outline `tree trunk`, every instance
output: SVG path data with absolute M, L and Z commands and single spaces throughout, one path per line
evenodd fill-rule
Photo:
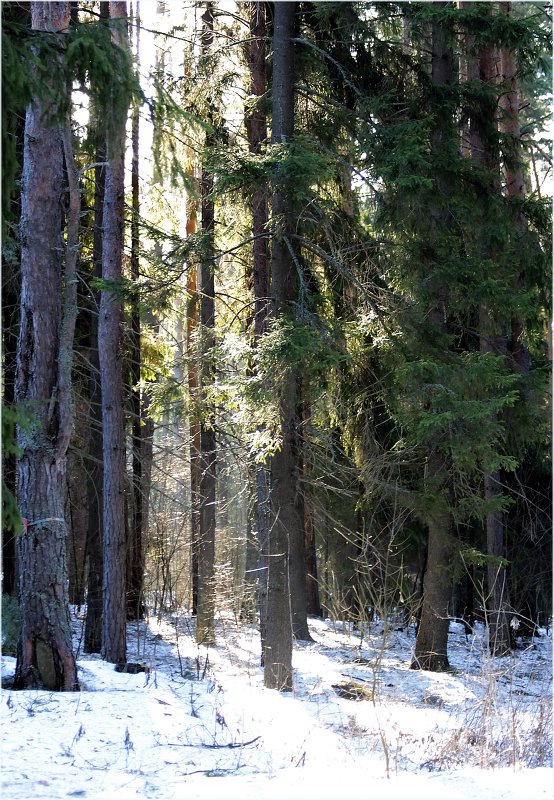
M 203 167 L 201 180 L 202 230 L 204 241 L 200 266 L 200 341 L 201 403 L 202 411 L 200 425 L 200 506 L 198 562 L 198 598 L 196 639 L 198 644 L 210 645 L 215 644 L 215 584 L 216 482 L 216 459 L 215 410 L 210 396 L 210 389 L 215 379 L 215 367 L 213 349 L 215 344 L 214 227 L 213 176 Z M 210 55 L 213 47 L 214 11 L 213 3 L 207 2 L 203 16 L 202 43 L 202 54 L 205 59 Z M 210 147 L 213 143 L 209 133 L 206 137 L 206 146 Z
M 102 644 L 102 611 L 103 603 L 102 590 L 103 568 L 103 453 L 102 404 L 98 334 L 99 322 L 98 309 L 100 305 L 100 292 L 92 288 L 92 309 L 89 315 L 89 426 L 90 430 L 88 446 L 89 461 L 88 500 L 89 515 L 88 520 L 87 545 L 88 574 L 87 581 L 87 612 L 85 625 L 84 648 L 85 653 L 100 653 Z M 95 179 L 92 278 L 102 278 L 102 239 L 105 180 L 106 140 L 105 125 L 101 124 L 99 109 L 94 109 L 97 143 L 95 154 Z M 109 2 L 100 2 L 100 18 L 106 21 L 109 17 Z
M 257 1 L 243 4 L 249 13 L 251 39 L 248 58 L 250 82 L 249 95 L 257 99 L 256 106 L 246 109 L 245 122 L 250 152 L 259 156 L 262 145 L 267 139 L 266 115 L 260 102 L 267 90 L 266 61 L 267 40 L 266 3 Z M 268 214 L 267 192 L 266 187 L 260 187 L 254 193 L 252 200 L 252 233 L 253 239 L 251 276 L 247 274 L 247 285 L 251 284 L 254 296 L 253 343 L 255 348 L 266 333 L 269 297 L 268 244 L 267 230 Z M 257 461 L 253 467 L 256 502 L 256 517 L 259 561 L 257 574 L 253 572 L 253 544 L 247 541 L 246 584 L 257 583 L 260 624 L 261 665 L 264 661 L 267 595 L 267 559 L 269 511 L 269 476 L 266 464 Z
M 197 616 L 198 598 L 198 550 L 199 546 L 200 486 L 201 470 L 200 466 L 199 375 L 197 353 L 197 336 L 199 325 L 199 302 L 197 281 L 198 277 L 198 270 L 195 263 L 189 263 L 187 275 L 186 343 L 188 373 L 187 377 L 190 407 L 189 416 L 190 444 L 190 482 L 191 504 L 191 561 L 192 615 Z M 196 200 L 191 198 L 187 200 L 187 212 L 186 231 L 188 237 L 197 232 L 197 221 Z M 188 174 L 193 177 L 192 167 Z
M 307 485 L 310 475 L 311 467 L 306 457 L 305 448 L 306 431 L 311 418 L 311 409 L 308 403 L 303 403 L 301 416 L 303 428 L 302 439 L 302 470 L 304 486 L 303 490 L 304 536 L 304 560 L 306 568 L 305 576 L 306 584 L 306 592 L 307 614 L 318 617 L 323 617 L 319 594 L 319 584 L 318 579 L 313 504 L 307 489 Z
M 450 616 L 449 603 L 451 595 L 452 581 L 451 563 L 452 559 L 451 534 L 450 529 L 450 512 L 435 514 L 428 522 L 428 552 L 426 568 L 423 581 L 423 595 L 414 655 L 410 668 L 434 671 L 443 671 L 449 668 L 447 649 Z M 442 459 L 438 459 L 438 469 L 443 470 Z
M 18 543 L 19 592 L 22 620 L 15 683 L 20 688 L 42 687 L 52 690 L 72 690 L 78 687 L 68 608 L 66 546 L 67 533 L 64 512 L 67 449 L 72 425 L 70 399 L 71 360 L 76 310 L 76 289 L 75 272 L 80 201 L 68 123 L 52 119 L 52 100 L 33 98 L 26 113 L 21 203 L 21 275 L 20 330 L 17 355 L 16 401 L 27 407 L 34 417 L 31 428 L 18 430 L 17 499 L 25 527 Z M 34 30 L 66 32 L 70 22 L 70 3 L 33 3 L 31 7 L 31 25 Z M 69 182 L 69 204 L 66 248 L 61 235 L 63 220 L 61 199 L 66 189 Z M 65 298 L 62 306 L 62 275 L 60 253 L 65 253 Z
M 296 374 L 284 364 L 284 374 L 281 380 L 279 403 L 281 446 L 271 460 L 271 523 L 268 540 L 268 579 L 266 633 L 264 653 L 264 682 L 267 687 L 285 691 L 292 690 L 293 681 L 292 668 L 292 624 L 289 573 L 290 538 L 303 536 L 303 527 L 296 504 L 298 477 L 296 401 Z M 274 10 L 273 60 L 272 141 L 278 143 L 289 141 L 294 134 L 294 76 L 293 43 L 296 3 L 275 3 Z M 292 303 L 295 298 L 295 271 L 287 241 L 291 226 L 289 203 L 283 185 L 275 181 L 272 206 L 273 230 L 271 271 L 274 312 L 277 319 L 293 312 Z
M 105 660 L 115 663 L 126 662 L 126 552 L 124 495 L 126 474 L 125 427 L 123 402 L 122 325 L 122 304 L 118 290 L 122 275 L 122 262 L 124 239 L 125 143 L 125 118 L 121 117 L 108 139 L 108 164 L 106 168 L 103 219 L 102 278 L 113 286 L 102 290 L 99 323 L 99 347 L 102 400 L 102 415 L 104 455 L 103 496 L 103 550 L 104 556 L 103 589 L 102 653 Z M 127 2 L 110 2 L 110 17 L 114 20 L 127 19 Z M 126 32 L 114 28 L 112 34 L 115 46 L 127 46 Z
M 149 499 L 143 495 L 144 486 L 143 473 L 143 436 L 146 430 L 141 397 L 141 320 L 139 304 L 139 252 L 140 246 L 139 223 L 140 208 L 139 185 L 139 106 L 135 104 L 132 114 L 131 132 L 132 152 L 131 177 L 132 206 L 131 229 L 131 253 L 130 257 L 131 279 L 135 287 L 135 294 L 132 301 L 130 325 L 130 384 L 132 423 L 132 510 L 127 559 L 127 619 L 143 619 L 145 610 L 143 591 L 145 560 L 144 546 L 146 533 L 144 526 L 144 508 Z M 135 52 L 137 73 L 140 68 L 140 27 L 139 4 L 138 0 L 131 30 L 135 32 Z

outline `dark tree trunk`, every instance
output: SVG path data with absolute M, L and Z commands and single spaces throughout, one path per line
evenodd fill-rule
M 199 304 L 197 280 L 198 272 L 196 263 L 188 264 L 187 285 L 186 340 L 188 375 L 188 387 L 190 404 L 189 421 L 190 443 L 190 482 L 191 504 L 191 574 L 192 596 L 192 615 L 197 616 L 198 600 L 198 560 L 200 513 L 200 482 L 201 472 L 200 463 L 199 374 L 197 354 L 197 336 L 199 324 Z M 188 202 L 186 229 L 187 236 L 195 235 L 197 229 L 196 201 L 192 198 Z
M 72 690 L 78 687 L 68 608 L 66 546 L 66 525 L 64 515 L 67 451 L 72 424 L 70 400 L 71 360 L 76 310 L 76 287 L 75 274 L 79 213 L 79 192 L 75 170 L 68 122 L 52 119 L 52 102 L 33 98 L 26 115 L 21 202 L 21 298 L 15 398 L 33 414 L 31 428 L 18 430 L 17 499 L 25 527 L 18 543 L 19 590 L 22 624 L 16 669 L 16 685 L 22 688 L 43 687 L 52 690 Z M 66 32 L 70 21 L 70 3 L 51 4 L 32 2 L 31 23 L 34 30 Z M 67 219 L 67 247 L 61 236 L 63 220 L 61 200 L 68 183 L 70 201 Z M 65 298 L 62 305 L 62 274 L 60 253 L 65 253 Z
M 200 425 L 200 514 L 198 558 L 198 599 L 196 637 L 198 644 L 211 645 L 215 643 L 215 587 L 214 583 L 216 516 L 216 456 L 215 417 L 213 402 L 209 399 L 210 389 L 215 379 L 215 367 L 213 349 L 215 343 L 214 228 L 213 176 L 203 168 L 201 182 L 203 247 L 200 265 L 200 341 L 202 414 Z M 210 55 L 213 47 L 214 5 L 208 1 L 203 17 L 202 44 L 202 56 L 206 57 Z M 209 135 L 205 138 L 207 147 L 213 144 Z
M 125 118 L 121 118 L 108 139 L 108 164 L 106 168 L 103 221 L 102 278 L 114 287 L 105 289 L 101 293 L 99 324 L 99 347 L 102 400 L 102 416 L 104 453 L 103 498 L 103 593 L 102 654 L 105 660 L 115 663 L 126 661 L 126 552 L 124 495 L 126 474 L 125 453 L 125 427 L 123 401 L 122 327 L 122 304 L 117 285 L 121 279 L 124 236 Z M 127 2 L 110 2 L 110 17 L 115 20 L 127 19 Z M 123 30 L 117 31 L 113 28 L 114 46 L 127 46 L 127 37 Z
M 103 454 L 102 403 L 98 341 L 100 294 L 98 290 L 92 289 L 92 306 L 89 316 L 89 430 L 88 452 L 89 456 L 88 505 L 89 512 L 87 542 L 87 612 L 85 625 L 84 648 L 85 653 L 100 653 L 102 644 L 102 612 L 103 602 L 102 591 L 103 569 Z M 102 165 L 106 158 L 105 127 L 101 124 L 99 111 L 95 109 L 98 143 L 95 156 L 95 177 L 92 278 L 102 278 L 102 265 L 103 211 L 105 183 L 105 169 Z M 106 21 L 109 17 L 109 2 L 100 3 L 100 17 Z
M 86 465 L 81 454 L 86 450 L 88 403 L 80 401 L 77 405 L 75 413 L 75 428 L 82 440 L 75 438 L 68 455 L 67 483 L 65 516 L 68 528 L 67 554 L 68 560 L 68 584 L 69 600 L 71 604 L 80 607 L 85 604 L 85 587 L 86 547 L 88 523 L 88 500 L 87 491 L 88 475 Z
M 302 469 L 304 486 L 303 490 L 304 506 L 304 557 L 306 569 L 305 577 L 306 581 L 307 614 L 318 617 L 323 616 L 319 595 L 319 590 L 315 534 L 314 521 L 314 510 L 308 489 L 311 467 L 306 457 L 305 447 L 306 433 L 311 417 L 311 407 L 305 402 L 302 407 Z
M 132 510 L 128 548 L 127 585 L 127 619 L 143 619 L 145 610 L 143 591 L 145 563 L 145 555 L 144 551 L 146 532 L 144 526 L 144 509 L 149 500 L 144 494 L 143 457 L 143 436 L 146 430 L 141 397 L 140 379 L 141 375 L 141 320 L 138 294 L 133 297 L 130 324 L 130 384 L 132 423 Z M 131 230 L 131 254 L 130 258 L 131 278 L 138 293 L 140 236 L 139 231 L 140 200 L 139 193 L 139 108 L 136 103 L 132 115 L 131 131 L 132 153 L 131 177 L 132 207 Z M 140 29 L 139 4 L 137 0 L 137 9 L 132 28 L 135 33 L 135 49 L 138 72 L 140 64 Z
M 289 577 L 290 539 L 303 537 L 303 525 L 297 509 L 298 474 L 296 400 L 296 374 L 284 364 L 284 372 L 280 388 L 279 403 L 281 446 L 271 460 L 271 523 L 268 540 L 268 577 L 266 635 L 264 654 L 264 683 L 269 688 L 290 691 L 293 685 L 292 664 L 292 645 L 293 629 Z M 294 68 L 292 39 L 294 35 L 296 3 L 275 3 L 274 9 L 273 62 L 272 141 L 278 143 L 290 141 L 294 132 Z M 272 206 L 273 230 L 271 272 L 275 318 L 292 314 L 296 290 L 294 265 L 291 258 L 287 236 L 291 229 L 289 202 L 282 184 L 275 181 Z
M 266 59 L 267 44 L 266 3 L 258 1 L 245 4 L 245 8 L 249 11 L 250 31 L 251 38 L 248 57 L 250 85 L 249 95 L 258 99 L 256 105 L 248 109 L 245 115 L 245 121 L 250 152 L 259 156 L 263 144 L 267 139 L 266 115 L 260 102 L 267 90 Z M 251 275 L 247 275 L 247 284 L 252 286 L 254 298 L 253 341 L 255 347 L 266 332 L 269 300 L 268 247 L 267 225 L 268 215 L 267 188 L 262 186 L 255 191 L 252 200 L 252 232 L 253 238 Z M 258 546 L 258 572 L 253 572 L 254 567 L 251 561 L 254 553 L 253 544 L 247 541 L 246 584 L 258 583 L 258 604 L 260 620 L 261 665 L 264 661 L 267 593 L 267 557 L 269 513 L 269 475 L 265 463 L 255 463 L 253 467 L 256 502 L 256 518 Z
M 434 671 L 446 670 L 449 666 L 447 652 L 449 625 L 449 609 L 452 587 L 452 561 L 453 551 L 452 520 L 450 511 L 449 466 L 446 456 L 440 452 L 438 437 L 432 436 L 428 446 L 429 450 L 427 465 L 427 488 L 439 496 L 438 504 L 443 503 L 444 508 L 434 508 L 427 518 L 428 532 L 427 560 L 423 583 L 423 592 L 412 669 L 422 669 Z M 451 85 L 453 81 L 453 53 L 448 34 L 443 26 L 438 22 L 432 26 L 432 46 L 431 77 L 435 86 L 444 87 Z M 448 200 L 451 191 L 448 181 L 440 172 L 436 179 L 438 204 L 431 212 L 431 244 L 436 243 L 447 232 L 450 220 Z M 445 337 L 447 333 L 446 323 L 448 304 L 448 290 L 443 277 L 440 273 L 434 277 L 434 301 L 428 315 L 429 323 L 439 337 Z M 449 119 L 439 120 L 431 136 L 431 149 L 438 159 L 444 155 L 444 147 L 453 136 L 452 126 Z M 440 8 L 448 3 L 436 3 Z

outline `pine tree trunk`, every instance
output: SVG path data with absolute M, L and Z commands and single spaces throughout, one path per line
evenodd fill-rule
M 205 238 L 200 266 L 200 341 L 202 414 L 200 425 L 200 505 L 198 561 L 198 597 L 196 639 L 198 644 L 211 645 L 215 643 L 215 584 L 216 482 L 216 457 L 215 418 L 213 403 L 209 398 L 210 389 L 215 379 L 215 367 L 213 349 L 215 342 L 214 233 L 214 204 L 211 196 L 213 189 L 213 177 L 203 168 L 201 182 L 202 212 L 202 231 Z M 213 4 L 208 2 L 203 16 L 202 45 L 202 56 L 210 55 L 213 45 Z M 209 134 L 206 138 L 207 148 L 212 144 Z
M 102 290 L 99 321 L 99 347 L 102 400 L 102 415 L 104 456 L 103 493 L 103 591 L 102 656 L 111 663 L 126 662 L 126 549 L 124 496 L 126 475 L 126 462 L 122 349 L 122 302 L 117 288 L 122 276 L 122 263 L 124 240 L 125 117 L 122 117 L 108 140 L 108 164 L 106 168 L 103 219 L 102 279 L 114 286 Z M 127 19 L 127 2 L 110 2 L 110 18 L 116 20 Z M 127 46 L 127 35 L 113 29 L 114 46 Z
M 102 644 L 102 611 L 103 603 L 102 590 L 103 568 L 103 453 L 102 404 L 98 340 L 99 318 L 96 310 L 100 305 L 100 291 L 92 289 L 92 309 L 89 314 L 89 336 L 90 340 L 89 355 L 89 431 L 88 452 L 89 456 L 88 505 L 89 510 L 87 540 L 88 575 L 87 580 L 87 612 L 85 625 L 84 648 L 85 653 L 100 653 Z M 96 146 L 95 159 L 94 227 L 93 234 L 92 277 L 100 279 L 102 275 L 102 238 L 105 179 L 105 168 L 102 163 L 106 160 L 105 139 L 105 128 L 101 124 L 96 110 L 97 135 L 100 143 Z M 109 2 L 100 3 L 100 18 L 106 21 L 109 17 Z
M 15 682 L 19 688 L 43 687 L 52 690 L 72 690 L 78 687 L 68 607 L 66 547 L 67 532 L 64 511 L 66 476 L 66 457 L 71 427 L 70 387 L 72 346 L 76 311 L 75 262 L 80 199 L 74 167 L 68 123 L 51 119 L 52 101 L 33 98 L 26 115 L 21 204 L 21 274 L 20 331 L 17 356 L 16 401 L 28 407 L 33 416 L 32 427 L 18 430 L 17 499 L 25 527 L 18 543 L 19 593 L 22 621 Z M 34 30 L 66 32 L 70 21 L 70 3 L 33 3 L 31 7 L 31 23 Z M 67 248 L 61 236 L 63 220 L 61 201 L 68 182 L 70 203 L 67 221 Z M 62 275 L 60 253 L 65 253 L 65 299 L 62 306 Z
M 267 687 L 287 691 L 292 690 L 292 624 L 289 573 L 290 538 L 304 535 L 296 504 L 298 463 L 297 459 L 296 374 L 284 364 L 284 374 L 281 380 L 279 403 L 281 446 L 271 460 L 271 523 L 268 540 L 268 577 L 266 635 L 264 654 L 264 682 Z M 294 134 L 294 76 L 293 43 L 296 3 L 276 3 L 274 9 L 273 62 L 272 141 L 278 143 L 289 141 Z M 276 181 L 272 201 L 273 232 L 271 270 L 274 311 L 277 318 L 292 311 L 291 303 L 295 298 L 295 280 L 294 267 L 286 238 L 291 229 L 289 203 L 283 186 Z
M 319 594 L 319 589 L 314 522 L 314 508 L 307 489 L 307 484 L 310 476 L 311 468 L 306 458 L 305 449 L 306 430 L 311 418 L 311 407 L 305 402 L 302 407 L 302 462 L 301 466 L 304 485 L 303 493 L 304 501 L 303 505 L 304 521 L 304 560 L 306 568 L 306 604 L 307 614 L 318 617 L 323 617 Z
M 134 294 L 132 302 L 130 325 L 130 385 L 132 420 L 132 509 L 127 558 L 127 616 L 129 620 L 144 618 L 145 608 L 143 594 L 145 559 L 144 547 L 146 532 L 144 526 L 144 509 L 149 499 L 143 495 L 144 486 L 143 473 L 143 435 L 146 431 L 142 406 L 140 382 L 141 372 L 141 319 L 138 294 Z M 131 133 L 132 153 L 131 176 L 132 209 L 131 228 L 131 253 L 130 257 L 131 279 L 138 293 L 140 236 L 139 231 L 140 200 L 139 193 L 139 108 L 136 103 L 132 111 Z M 137 11 L 133 20 L 132 29 L 135 33 L 135 52 L 137 73 L 140 68 L 140 29 L 139 4 L 137 0 Z
M 200 498 L 200 484 L 201 470 L 200 466 L 199 375 L 197 352 L 197 336 L 199 324 L 199 302 L 197 281 L 198 273 L 195 263 L 188 264 L 187 283 L 186 335 L 186 348 L 188 371 L 187 379 L 190 405 L 189 420 L 190 442 L 190 484 L 191 506 L 191 561 L 192 615 L 197 616 L 198 598 L 198 565 Z M 197 232 L 197 221 L 196 202 L 194 198 L 187 200 L 187 216 L 186 227 L 187 237 Z
M 257 105 L 247 110 L 245 120 L 250 152 L 259 156 L 262 145 L 267 139 L 266 116 L 260 102 L 267 90 L 266 61 L 266 40 L 267 34 L 266 3 L 258 1 L 244 4 L 245 9 L 249 11 L 250 30 L 249 65 L 250 87 L 249 96 L 257 98 Z M 247 275 L 247 284 L 251 283 L 254 297 L 253 342 L 255 348 L 267 331 L 269 291 L 267 223 L 268 217 L 267 188 L 261 187 L 255 191 L 252 200 L 252 232 L 253 240 L 251 281 Z M 260 620 L 261 664 L 265 663 L 264 656 L 267 603 L 267 577 L 268 569 L 267 558 L 269 513 L 269 476 L 266 463 L 255 463 L 253 467 L 256 502 L 256 515 L 259 562 L 256 574 L 252 561 L 254 554 L 253 542 L 247 541 L 246 578 L 246 585 L 258 584 L 258 605 Z

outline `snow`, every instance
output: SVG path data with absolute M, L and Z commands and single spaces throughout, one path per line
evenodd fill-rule
M 156 618 L 128 628 L 129 660 L 146 665 L 150 671 L 136 674 L 116 673 L 113 665 L 81 652 L 83 615 L 73 615 L 81 693 L 2 690 L 2 800 L 25 800 L 81 797 L 90 800 L 129 800 L 139 798 L 226 800 L 397 800 L 536 800 L 554 797 L 552 758 L 552 637 L 544 631 L 505 659 L 492 659 L 486 654 L 484 627 L 467 637 L 461 624 L 451 623 L 449 654 L 453 671 L 441 674 L 409 670 L 415 632 L 374 625 L 364 636 L 339 622 L 309 620 L 314 642 L 294 644 L 294 692 L 283 694 L 264 688 L 259 659 L 259 635 L 253 626 L 238 625 L 231 617 L 219 617 L 217 646 L 208 650 L 194 644 L 194 621 L 186 614 Z M 2 676 L 9 681 L 15 667 L 15 659 L 2 658 Z M 363 699 L 349 699 L 336 689 L 345 684 L 363 695 Z

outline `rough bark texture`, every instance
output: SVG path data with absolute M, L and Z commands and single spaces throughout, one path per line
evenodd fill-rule
M 323 617 L 319 594 L 319 589 L 314 521 L 315 517 L 313 505 L 307 492 L 306 486 L 310 478 L 311 466 L 306 458 L 305 447 L 306 431 L 309 425 L 311 417 L 311 407 L 305 403 L 302 407 L 302 438 L 303 442 L 302 451 L 302 468 L 304 487 L 303 493 L 304 499 L 303 505 L 304 523 L 304 557 L 306 569 L 306 592 L 307 614 L 318 617 Z
M 146 432 L 140 384 L 141 370 L 141 319 L 138 294 L 133 298 L 130 323 L 130 372 L 132 424 L 132 511 L 127 556 L 127 619 L 144 619 L 145 609 L 143 591 L 145 564 L 145 545 L 146 531 L 144 525 L 144 511 L 149 499 L 144 495 L 143 462 L 143 436 Z M 139 194 L 139 107 L 135 104 L 132 115 L 131 132 L 132 153 L 131 176 L 132 207 L 131 230 L 131 278 L 138 293 L 140 236 L 139 231 L 140 199 Z M 140 67 L 140 20 L 137 1 L 137 9 L 131 30 L 135 32 L 135 54 L 137 61 L 137 72 Z
M 92 308 L 89 315 L 89 408 L 90 432 L 88 444 L 89 463 L 88 490 L 88 507 L 89 511 L 87 541 L 88 576 L 87 581 L 87 613 L 85 626 L 84 649 L 86 653 L 97 653 L 101 652 L 102 636 L 102 591 L 103 569 L 103 454 L 102 403 L 98 341 L 100 292 L 92 288 Z M 93 250 L 93 266 L 92 277 L 102 278 L 102 244 L 103 212 L 105 181 L 105 167 L 101 164 L 106 160 L 105 135 L 100 137 L 101 141 L 96 150 L 94 211 Z M 100 14 L 102 19 L 107 19 L 109 15 L 109 2 L 100 2 Z
M 108 138 L 108 164 L 106 168 L 103 222 L 102 278 L 113 284 L 113 288 L 104 289 L 101 294 L 99 322 L 99 348 L 102 397 L 102 414 L 104 454 L 103 497 L 103 593 L 102 654 L 105 660 L 115 663 L 126 661 L 126 551 L 124 495 L 126 474 L 125 431 L 123 400 L 122 329 L 122 303 L 117 290 L 122 274 L 122 262 L 124 239 L 124 183 L 125 121 Z M 115 20 L 127 17 L 126 2 L 110 2 L 110 17 Z M 114 43 L 118 46 L 126 46 L 126 35 L 113 30 Z
M 215 587 L 214 583 L 216 512 L 216 448 L 214 408 L 209 398 L 210 388 L 215 378 L 215 367 L 213 353 L 215 324 L 214 251 L 214 205 L 211 195 L 213 188 L 213 178 L 207 170 L 203 169 L 201 181 L 202 213 L 202 230 L 205 240 L 200 267 L 200 344 L 202 413 L 200 425 L 200 508 L 198 562 L 198 599 L 196 637 L 198 644 L 211 645 L 215 643 Z M 202 52 L 204 58 L 210 54 L 213 46 L 213 4 L 209 1 L 203 15 Z M 211 146 L 209 134 L 205 145 Z
M 280 388 L 279 409 L 281 424 L 281 447 L 271 460 L 271 524 L 268 540 L 268 580 L 266 638 L 264 652 L 264 682 L 267 687 L 285 691 L 292 690 L 292 622 L 290 602 L 289 566 L 290 538 L 303 534 L 302 521 L 298 515 L 296 500 L 298 464 L 296 449 L 296 377 L 292 370 L 286 368 Z M 296 3 L 277 3 L 274 7 L 273 64 L 272 141 L 278 143 L 290 140 L 294 131 L 294 76 L 293 43 Z M 277 317 L 292 312 L 291 303 L 295 295 L 295 281 L 294 266 L 287 243 L 287 234 L 290 229 L 289 206 L 283 186 L 275 183 L 272 203 L 273 235 L 271 270 L 274 313 Z
M 70 370 L 75 309 L 68 309 L 69 293 L 62 305 L 62 256 L 65 247 L 61 235 L 63 219 L 61 199 L 74 166 L 69 160 L 64 171 L 64 158 L 68 158 L 65 121 L 53 123 L 51 102 L 33 98 L 26 115 L 21 204 L 21 268 L 20 327 L 15 394 L 16 401 L 26 405 L 33 416 L 32 427 L 18 430 L 18 444 L 21 449 L 17 469 L 17 500 L 24 523 L 24 530 L 18 541 L 19 594 L 22 617 L 22 628 L 16 668 L 16 685 L 22 688 L 43 687 L 52 690 L 72 690 L 78 688 L 68 609 L 66 548 L 67 533 L 64 512 L 67 446 L 71 424 L 68 377 Z M 45 31 L 67 31 L 70 19 L 70 3 L 31 3 L 32 29 Z M 69 245 L 65 254 L 66 283 L 74 279 L 67 271 L 75 265 L 76 252 L 70 253 Z M 75 224 L 75 208 L 79 203 L 79 195 L 70 197 L 72 208 L 71 226 Z M 72 229 L 68 234 L 68 244 L 74 246 Z

